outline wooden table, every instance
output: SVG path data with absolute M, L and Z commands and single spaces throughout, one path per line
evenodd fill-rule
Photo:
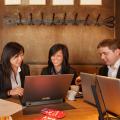
M 64 111 L 66 116 L 61 120 L 98 120 L 98 113 L 96 107 L 93 106 L 83 101 L 83 99 L 78 99 L 74 101 L 66 101 L 67 103 L 75 107 L 77 109 L 67 110 Z M 17 113 L 16 113 L 13 115 L 12 116 L 13 120 L 34 120 L 36 118 L 41 116 L 41 114 L 24 115 L 23 116 L 23 112 L 21 111 Z

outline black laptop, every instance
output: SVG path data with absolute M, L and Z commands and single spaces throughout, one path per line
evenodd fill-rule
M 33 105 L 47 104 L 63 102 L 71 83 L 73 76 L 73 74 L 63 74 L 59 75 L 44 75 L 30 76 L 26 76 L 25 78 L 24 93 L 23 97 L 21 101 L 22 105 L 30 106 Z
M 116 116 L 115 114 L 110 114 L 112 113 L 108 111 L 109 106 L 108 105 L 106 102 L 106 99 L 105 94 L 109 97 L 109 103 L 113 104 L 111 103 L 113 102 L 111 98 L 110 100 L 110 97 L 114 97 L 115 96 L 109 96 L 110 91 L 111 93 L 112 86 L 110 87 L 108 83 L 107 85 L 106 82 L 104 78 L 109 79 L 109 78 L 101 76 L 96 76 L 96 78 L 95 83 L 94 83 L 91 85 L 92 89 L 93 95 L 95 99 L 96 104 L 99 115 L 99 120 L 120 120 L 119 115 Z M 108 80 L 107 82 L 111 83 L 112 82 Z M 107 93 L 105 93 L 104 94 L 105 90 L 107 90 Z M 111 89 L 107 89 L 109 86 Z M 105 86 L 104 88 L 101 86 Z M 114 108 L 115 108 L 114 104 L 113 107 Z M 113 85 L 114 87 L 114 84 L 110 84 Z M 112 93 L 110 94 L 112 95 Z
M 101 91 L 105 104 L 107 111 L 112 114 L 119 117 L 120 120 L 120 79 L 110 77 L 100 76 L 97 75 L 97 80 L 99 84 Z

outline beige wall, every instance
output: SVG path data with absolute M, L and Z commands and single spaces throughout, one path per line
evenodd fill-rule
M 29 13 L 32 12 L 33 14 L 33 18 L 36 19 L 41 17 L 39 13 L 44 12 L 45 16 L 44 15 L 45 19 L 49 19 L 48 18 L 52 19 L 52 13 L 55 12 L 57 17 L 62 19 L 65 11 L 67 14 L 67 18 L 75 19 L 74 18 L 74 16 L 77 11 L 79 14 L 78 18 L 81 19 L 85 19 L 85 18 L 89 13 L 90 15 L 90 19 L 95 20 L 100 12 L 101 16 L 101 20 L 108 17 L 112 15 L 114 15 L 114 0 L 103 0 L 103 6 L 81 6 L 77 5 L 78 1 L 78 0 L 75 1 L 75 6 L 64 6 L 52 7 L 50 4 L 50 0 L 47 4 L 49 5 L 40 7 L 36 6 L 3 6 L 0 8 L 0 12 L 2 15 L 2 23 L 0 31 L 0 38 L 1 43 L 0 50 L 1 51 L 5 44 L 10 41 L 16 41 L 22 44 L 25 48 L 25 62 L 34 63 L 42 63 L 46 64 L 47 62 L 48 53 L 49 49 L 54 43 L 58 43 L 58 42 L 66 44 L 68 46 L 70 54 L 70 62 L 73 64 L 99 64 L 100 62 L 96 51 L 96 47 L 99 41 L 106 38 L 113 38 L 114 36 L 114 29 L 109 28 L 104 26 L 94 26 L 96 25 L 84 26 L 83 24 L 77 25 L 24 25 L 8 25 L 7 26 L 5 17 L 9 17 L 18 18 L 17 13 L 17 11 L 21 12 L 23 18 L 29 18 Z M 3 0 L 1 0 L 1 4 L 3 4 Z

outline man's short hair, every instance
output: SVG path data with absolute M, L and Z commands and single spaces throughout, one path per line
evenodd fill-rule
M 115 39 L 105 39 L 98 44 L 97 49 L 101 48 L 102 47 L 107 47 L 113 51 L 117 49 L 120 49 L 120 41 L 119 41 Z

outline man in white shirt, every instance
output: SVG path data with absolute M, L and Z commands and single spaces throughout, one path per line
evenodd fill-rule
M 120 78 L 120 45 L 119 41 L 118 41 L 114 39 L 113 40 L 111 39 L 106 39 L 102 41 L 98 44 L 97 48 L 98 52 L 100 55 L 101 59 L 105 65 L 101 67 L 99 71 L 99 75 L 107 76 L 116 78 Z

